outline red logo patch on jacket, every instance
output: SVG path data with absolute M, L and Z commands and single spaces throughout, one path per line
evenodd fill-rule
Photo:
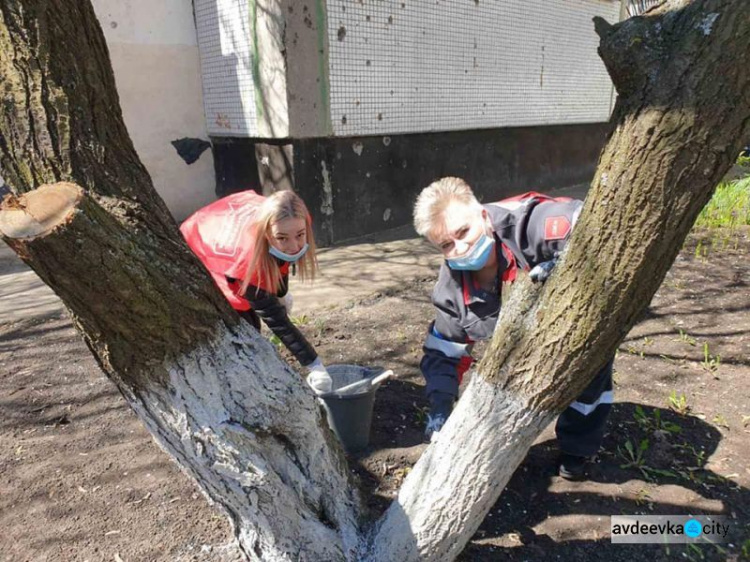
M 571 229 L 571 224 L 569 219 L 564 216 L 558 216 L 554 217 L 547 217 L 545 220 L 545 240 L 561 240 L 566 238 Z

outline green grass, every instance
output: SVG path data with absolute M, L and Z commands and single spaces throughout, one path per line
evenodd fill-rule
M 636 405 L 634 414 L 634 418 L 642 430 L 650 432 L 664 431 L 670 433 L 677 433 L 681 432 L 681 428 L 678 424 L 670 422 L 661 418 L 661 410 L 657 408 L 653 408 L 651 417 L 641 405 Z
M 699 215 L 694 226 L 693 233 L 697 235 L 697 244 L 694 250 L 695 259 L 706 260 L 709 254 L 718 251 L 737 250 L 745 231 L 744 227 L 750 225 L 750 176 L 722 183 L 717 188 L 712 198 Z
M 696 221 L 695 226 L 699 228 L 709 228 L 725 227 L 734 228 L 740 226 L 750 225 L 750 176 L 733 181 L 721 183 L 717 188 L 712 198 L 701 212 Z

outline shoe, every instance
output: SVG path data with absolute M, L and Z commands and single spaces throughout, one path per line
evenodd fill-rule
M 585 479 L 586 475 L 587 464 L 592 460 L 592 457 L 578 456 L 566 453 L 562 453 L 559 458 L 558 471 L 559 476 L 567 480 L 575 481 Z
M 440 431 L 447 420 L 447 417 L 443 415 L 438 414 L 436 415 L 428 415 L 425 430 L 425 442 L 434 442 L 437 438 Z
M 449 394 L 440 392 L 433 392 L 430 396 L 430 412 L 427 418 L 427 423 L 425 429 L 425 438 L 426 442 L 431 442 L 435 441 L 439 432 L 451 414 L 455 398 Z

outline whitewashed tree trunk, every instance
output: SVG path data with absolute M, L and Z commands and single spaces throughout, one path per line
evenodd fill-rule
M 0 89 L 6 100 L 0 109 L 0 157 L 4 176 L 21 197 L 8 199 L 0 209 L 0 231 L 5 241 L 58 293 L 97 360 L 160 444 L 228 515 L 247 558 L 259 560 L 370 561 L 452 560 L 464 548 L 540 431 L 582 391 L 647 305 L 673 261 L 694 220 L 750 133 L 750 2 L 743 0 L 672 1 L 642 17 L 611 27 L 600 20 L 601 53 L 620 95 L 613 122 L 616 126 L 603 153 L 589 197 L 565 256 L 544 288 L 521 282 L 504 308 L 492 342 L 471 383 L 436 444 L 430 446 L 406 480 L 398 498 L 379 522 L 364 522 L 359 497 L 338 444 L 334 442 L 310 391 L 254 329 L 242 325 L 187 247 L 134 152 L 121 118 L 105 43 L 89 1 L 62 0 L 6 0 L 0 3 Z
M 369 561 L 403 560 L 452 560 L 459 555 L 485 518 L 538 435 L 554 417 L 554 412 L 532 409 L 523 399 L 513 393 L 509 393 L 479 376 L 474 376 L 445 427 L 441 430 L 438 441 L 428 448 L 405 480 L 398 496 L 380 523 L 375 534 L 362 550 L 361 559 Z
M 172 268 L 169 260 L 154 255 L 166 250 L 136 245 L 133 234 L 73 183 L 46 185 L 6 204 L 0 214 L 0 231 L 8 243 L 35 268 L 42 278 L 62 296 L 99 363 L 158 442 L 229 516 L 242 549 L 251 558 L 262 560 L 349 560 L 360 539 L 360 504 L 356 487 L 351 484 L 347 462 L 334 442 L 311 391 L 299 375 L 280 359 L 273 346 L 246 323 L 214 318 L 209 325 L 189 325 L 202 317 L 201 303 L 175 291 L 189 292 L 205 280 L 206 272 L 198 271 L 197 279 L 173 285 L 163 283 L 157 276 Z M 184 346 L 178 341 L 191 331 L 201 331 Z M 158 334 L 142 324 L 144 318 L 160 326 Z M 165 300 L 179 299 L 181 307 L 170 310 Z M 95 278 L 87 272 L 94 266 Z
M 613 118 L 615 127 L 604 150 L 583 211 L 561 263 L 543 288 L 520 284 L 502 312 L 491 344 L 437 443 L 429 448 L 406 478 L 399 495 L 373 533 L 364 553 L 367 561 L 451 560 L 459 554 L 483 520 L 538 434 L 560 412 L 570 404 L 614 354 L 617 346 L 646 308 L 674 260 L 696 218 L 750 134 L 750 3 L 745 0 L 670 1 L 643 18 L 635 18 L 613 27 L 599 19 L 594 23 L 602 40 L 600 53 L 620 94 Z
M 162 367 L 169 377 L 168 384 L 129 397 L 128 401 L 157 441 L 230 517 L 242 550 L 251 558 L 267 561 L 328 560 L 351 560 L 360 538 L 360 509 L 357 491 L 348 477 L 347 463 L 336 447 L 332 447 L 317 404 L 299 377 L 278 356 L 272 346 L 245 324 L 233 329 L 222 324 L 215 326 L 214 339 Z

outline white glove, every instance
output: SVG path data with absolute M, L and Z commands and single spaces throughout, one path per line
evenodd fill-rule
M 537 265 L 532 269 L 530 270 L 529 275 L 530 279 L 534 282 L 544 282 L 548 279 L 552 272 L 552 271 L 556 264 L 556 259 L 543 262 Z
M 282 303 L 286 310 L 286 312 L 287 316 L 291 316 L 291 314 L 293 307 L 293 298 L 291 294 L 292 293 L 287 293 L 282 299 Z
M 328 372 L 319 357 L 313 363 L 308 366 L 310 371 L 306 379 L 306 381 L 316 394 L 323 394 L 331 392 L 333 382 Z

